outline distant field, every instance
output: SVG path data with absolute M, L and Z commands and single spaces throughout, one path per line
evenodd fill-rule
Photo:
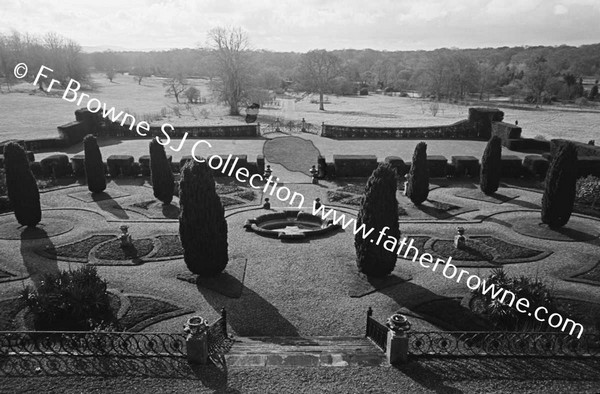
M 436 116 L 432 115 L 426 100 L 376 95 L 365 97 L 328 97 L 330 103 L 325 105 L 326 111 L 319 111 L 317 104 L 311 103 L 312 95 L 297 101 L 293 99 L 283 101 L 281 107 L 261 109 L 261 114 L 286 120 L 300 121 L 303 117 L 308 123 L 319 124 L 323 122 L 331 124 L 374 126 L 424 126 L 448 124 L 467 118 L 468 107 L 442 103 Z M 26 139 L 52 137 L 57 136 L 56 127 L 74 120 L 75 103 L 64 101 L 60 95 L 46 96 L 41 92 L 31 95 L 36 90 L 29 84 L 22 84 L 15 87 L 16 93 L 0 94 L 0 141 L 13 138 Z M 555 138 L 568 138 L 586 142 L 591 139 L 600 140 L 600 112 L 576 111 L 553 107 L 546 107 L 540 110 L 505 109 L 505 121 L 512 123 L 517 119 L 525 137 L 541 135 L 548 139 Z M 139 86 L 130 75 L 117 75 L 113 84 L 100 74 L 95 74 L 92 79 L 98 87 L 94 92 L 85 92 L 112 107 L 141 117 L 145 114 L 158 115 L 162 108 L 169 108 L 176 105 L 174 98 L 165 96 L 161 78 L 145 78 Z M 159 124 L 165 123 L 192 125 L 238 124 L 243 123 L 243 117 L 227 117 L 227 108 L 213 103 L 202 105 L 193 105 L 194 116 L 183 108 L 181 117 L 170 116 L 153 122 Z M 193 80 L 194 84 L 200 89 L 202 96 L 211 99 L 206 80 Z M 204 115 L 199 112 L 206 109 Z

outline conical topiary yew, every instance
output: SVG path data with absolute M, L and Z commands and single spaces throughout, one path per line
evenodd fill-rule
M 150 159 L 151 179 L 153 188 L 154 196 L 166 205 L 170 204 L 173 198 L 174 184 L 174 178 L 170 163 L 167 158 L 164 147 L 156 139 L 152 139 L 149 145 L 150 155 Z
M 83 139 L 85 157 L 84 164 L 88 188 L 93 193 L 102 193 L 106 188 L 105 170 L 99 146 L 98 146 L 96 138 L 92 135 L 88 135 Z
M 362 230 L 355 235 L 355 245 L 357 257 L 357 264 L 360 271 L 369 276 L 382 277 L 391 273 L 394 269 L 397 258 L 396 254 L 385 248 L 386 242 L 390 236 L 397 240 L 400 236 L 398 224 L 398 203 L 396 197 L 397 183 L 395 170 L 387 163 L 381 163 L 368 179 L 357 220 L 357 228 L 364 226 L 367 231 L 373 227 L 374 231 L 365 240 Z M 395 247 L 395 241 L 391 241 Z M 384 232 L 381 236 L 380 231 Z
M 179 224 L 179 232 L 182 245 L 184 249 L 184 259 L 189 270 L 193 273 L 203 276 L 215 276 L 224 270 L 228 262 L 227 223 L 224 217 L 224 210 L 219 197 L 215 189 L 215 183 L 210 170 L 206 162 L 202 163 L 190 159 L 182 168 L 179 186 L 180 209 Z
M 492 136 L 487 145 L 482 156 L 480 174 L 480 190 L 487 195 L 493 195 L 498 189 L 500 184 L 501 172 L 501 158 L 502 150 L 501 139 L 497 136 Z
M 573 209 L 576 193 L 577 170 L 578 162 L 576 146 L 569 142 L 560 146 L 549 167 L 545 180 L 545 188 L 542 200 L 542 207 L 541 214 L 542 222 L 553 228 L 558 228 L 567 224 L 570 218 Z
M 429 188 L 429 176 L 427 158 L 427 146 L 425 142 L 419 142 L 416 147 L 413 156 L 410 170 L 408 176 L 408 181 L 407 185 L 406 196 L 410 198 L 413 203 L 418 206 L 428 199 Z
M 23 148 L 18 144 L 14 142 L 9 142 L 4 149 L 4 163 L 6 178 L 7 193 L 10 201 L 13 207 L 15 216 L 19 224 L 30 227 L 35 227 L 41 220 L 41 213 L 40 198 L 36 180 L 30 169 L 29 162 Z

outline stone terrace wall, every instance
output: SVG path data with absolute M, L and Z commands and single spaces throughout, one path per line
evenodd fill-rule
M 330 125 L 323 124 L 322 136 L 337 139 L 448 139 L 471 140 L 486 140 L 490 138 L 492 131 L 492 122 L 502 121 L 504 113 L 498 109 L 488 108 L 469 108 L 469 119 L 448 125 L 421 127 L 361 127 Z
M 504 145 L 508 140 L 517 139 L 521 138 L 522 128 L 516 125 L 503 122 L 492 122 L 492 135 L 500 137 Z
M 551 150 L 550 152 L 553 157 L 559 146 L 568 142 L 572 142 L 575 146 L 577 150 L 578 157 L 600 157 L 600 146 L 591 145 L 573 141 L 561 139 L 554 139 L 550 141 L 551 146 Z
M 250 125 L 205 126 L 174 126 L 174 131 L 167 127 L 165 129 L 172 138 L 182 138 L 187 132 L 191 138 L 254 138 L 259 136 L 258 125 L 252 124 Z M 130 131 L 128 125 L 122 126 L 118 123 L 106 122 L 102 135 L 105 135 L 109 137 L 128 138 L 134 139 L 139 138 L 145 138 L 156 135 L 163 136 L 160 126 L 151 126 L 147 137 L 140 136 L 134 128 Z
M 418 127 L 400 127 L 396 128 L 380 127 L 360 127 L 329 125 L 325 124 L 323 127 L 322 136 L 337 139 L 478 139 L 477 132 L 468 120 L 464 120 L 450 125 L 440 126 Z

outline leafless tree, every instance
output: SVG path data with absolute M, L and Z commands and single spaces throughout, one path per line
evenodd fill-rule
M 240 28 L 230 28 L 218 27 L 209 31 L 208 36 L 208 40 L 216 58 L 218 68 L 217 72 L 221 83 L 213 85 L 220 91 L 221 99 L 229 105 L 230 109 L 230 115 L 239 115 L 239 104 L 243 100 L 250 80 L 249 69 L 250 62 L 248 57 L 249 47 L 249 42 L 247 34 Z
M 162 85 L 166 87 L 166 96 L 170 97 L 171 96 L 175 97 L 177 103 L 179 104 L 179 98 L 180 94 L 184 92 L 188 87 L 188 83 L 184 76 L 180 73 L 175 73 L 177 74 L 172 74 L 169 78 L 164 81 Z
M 524 81 L 526 85 L 531 91 L 534 97 L 536 104 L 538 108 L 542 101 L 542 94 L 545 90 L 548 82 L 551 76 L 550 69 L 546 58 L 542 55 L 527 62 L 527 72 L 526 70 Z
M 319 93 L 319 109 L 324 110 L 323 98 L 325 93 L 331 90 L 331 83 L 341 72 L 341 62 L 339 58 L 332 53 L 325 50 L 311 50 L 303 56 L 300 65 L 300 77 L 303 87 L 309 92 Z
M 110 80 L 108 81 L 113 82 L 114 76 L 115 78 L 116 73 L 114 69 L 110 69 L 106 71 L 106 77 Z

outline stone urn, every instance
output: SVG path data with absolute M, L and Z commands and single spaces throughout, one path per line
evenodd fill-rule
M 395 336 L 405 336 L 406 332 L 411 329 L 411 324 L 405 316 L 398 313 L 396 313 L 389 317 L 386 322 L 386 325 Z
M 208 325 L 204 318 L 200 316 L 193 316 L 187 320 L 187 321 L 184 325 L 184 330 L 188 335 L 188 337 L 198 337 L 204 334 L 208 330 Z

